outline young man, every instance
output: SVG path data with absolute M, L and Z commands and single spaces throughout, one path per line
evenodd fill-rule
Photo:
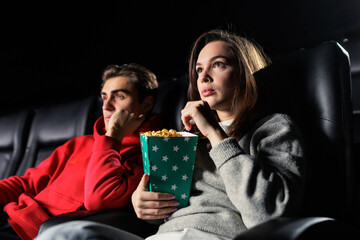
M 56 149 L 51 156 L 42 162 L 35 168 L 29 168 L 22 177 L 14 176 L 0 181 L 0 206 L 4 206 L 4 211 L 1 216 L 0 229 L 0 239 L 33 239 L 42 223 L 52 216 L 67 212 L 83 209 L 92 210 L 121 207 L 130 203 L 131 194 L 136 188 L 143 174 L 139 132 L 160 129 L 162 128 L 159 116 L 150 114 L 154 104 L 158 85 L 156 77 L 153 73 L 144 67 L 137 64 L 128 64 L 121 67 L 114 65 L 108 66 L 103 73 L 101 95 L 103 102 L 103 116 L 96 121 L 93 134 L 74 138 Z

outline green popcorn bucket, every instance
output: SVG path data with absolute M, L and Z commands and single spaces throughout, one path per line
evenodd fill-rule
M 187 206 L 190 193 L 191 186 L 196 153 L 197 148 L 198 136 L 187 132 L 179 132 L 183 137 L 168 137 L 146 136 L 140 134 L 140 139 L 142 152 L 144 172 L 150 176 L 148 188 L 149 191 L 168 193 L 174 194 L 177 201 L 181 204 L 177 207 L 180 208 Z

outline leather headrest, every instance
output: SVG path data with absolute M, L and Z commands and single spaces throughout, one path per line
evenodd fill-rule
M 94 109 L 95 97 L 89 97 L 84 99 L 41 108 L 37 110 L 33 122 L 32 131 L 31 131 L 29 144 L 33 144 L 34 141 L 43 146 L 53 145 L 53 144 L 57 145 L 70 139 L 79 136 L 91 133 L 92 131 L 93 121 L 92 116 Z
M 30 128 L 30 119 L 33 113 L 29 110 L 22 110 L 24 111 L 9 114 L 9 115 L 0 116 L 0 149 L 10 149 L 18 147 L 19 143 L 16 141 L 22 140 L 24 141 L 27 136 L 28 132 Z M 22 138 L 19 136 L 25 136 Z

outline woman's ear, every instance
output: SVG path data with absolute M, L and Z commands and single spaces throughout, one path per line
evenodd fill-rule
M 145 97 L 145 99 L 144 99 L 142 104 L 144 112 L 145 113 L 147 113 L 151 111 L 155 103 L 154 98 L 155 97 L 148 95 L 150 96 Z

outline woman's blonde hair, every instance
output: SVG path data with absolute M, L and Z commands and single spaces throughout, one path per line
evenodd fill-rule
M 209 43 L 215 41 L 223 41 L 232 52 L 233 58 L 231 62 L 235 68 L 235 81 L 238 81 L 238 84 L 234 84 L 235 89 L 232 101 L 232 110 L 236 113 L 235 118 L 229 129 L 228 134 L 238 139 L 239 139 L 245 134 L 252 122 L 256 117 L 256 113 L 255 109 L 258 97 L 258 92 L 257 85 L 254 78 L 253 73 L 267 66 L 271 62 L 260 46 L 253 41 L 230 32 L 223 30 L 211 30 L 211 31 L 203 33 L 194 43 L 190 56 L 189 65 L 189 77 L 190 83 L 188 91 L 188 96 L 189 100 L 201 100 L 197 87 L 197 83 L 198 75 L 196 71 L 196 64 L 198 56 L 203 47 Z

